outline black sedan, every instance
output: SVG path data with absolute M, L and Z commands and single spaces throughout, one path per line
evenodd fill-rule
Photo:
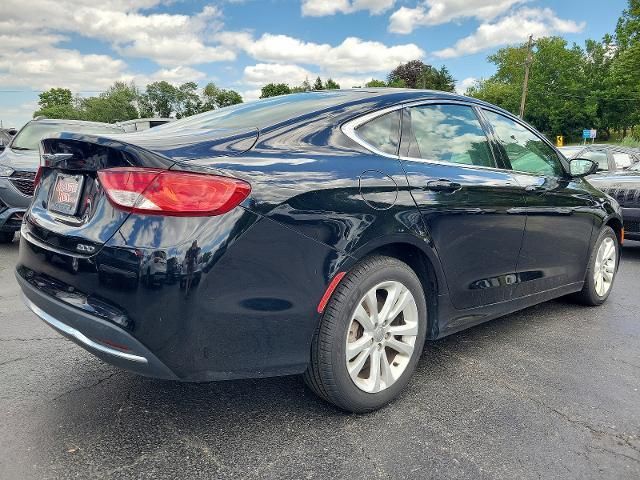
M 597 167 L 590 159 L 566 161 L 544 137 L 508 112 L 473 99 L 440 92 L 384 89 L 298 93 L 216 110 L 139 133 L 109 136 L 63 133 L 42 141 L 43 158 L 35 199 L 23 222 L 17 276 L 29 307 L 48 324 L 104 360 L 143 375 L 186 381 L 205 381 L 302 373 L 312 391 L 348 411 L 363 412 L 379 408 L 397 396 L 410 379 L 427 339 L 435 339 L 540 302 L 569 294 L 582 303 L 598 306 L 608 298 L 617 271 L 623 224 L 617 203 L 582 179 Z M 161 252 L 169 265 L 179 266 L 179 282 L 166 279 L 160 287 L 142 283 L 136 289 L 99 280 L 121 251 L 143 260 Z M 74 258 L 74 269 L 51 258 Z M 143 271 L 129 277 L 143 279 Z
M 640 240 L 640 162 L 626 170 L 596 175 L 589 178 L 589 182 L 615 199 L 621 205 L 624 222 L 625 237 L 634 240 Z
M 628 169 L 640 161 L 640 150 L 613 144 L 592 144 L 590 145 L 560 147 L 559 149 L 568 159 L 577 158 L 589 159 L 598 164 L 597 172 L 611 172 Z

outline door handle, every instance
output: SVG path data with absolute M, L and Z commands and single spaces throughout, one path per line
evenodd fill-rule
M 549 190 L 548 189 L 542 186 L 536 185 L 529 185 L 525 187 L 525 191 L 531 193 L 543 194 L 547 192 Z
M 443 179 L 438 179 L 440 180 L 435 180 L 427 182 L 426 189 L 433 191 L 444 192 L 453 192 L 458 190 L 463 187 L 460 183 L 453 182 L 449 180 Z

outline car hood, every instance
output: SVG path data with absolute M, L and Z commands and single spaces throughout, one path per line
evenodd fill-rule
M 0 164 L 5 165 L 17 171 L 37 171 L 40 161 L 39 151 L 29 150 L 13 150 L 7 147 L 0 155 Z
M 597 187 L 613 185 L 618 185 L 618 184 L 627 186 L 636 184 L 640 185 L 640 172 L 636 171 L 627 171 L 623 170 L 621 171 L 617 171 L 604 174 L 595 175 L 588 177 L 588 181 Z

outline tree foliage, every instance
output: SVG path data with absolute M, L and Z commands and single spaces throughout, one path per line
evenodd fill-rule
M 426 64 L 420 60 L 413 60 L 404 64 L 400 64 L 390 72 L 387 78 L 388 86 L 409 88 L 430 89 L 446 91 L 450 92 L 455 90 L 455 80 L 451 74 L 445 66 L 438 69 L 431 65 Z
M 265 98 L 288 94 L 292 93 L 290 88 L 287 84 L 283 83 L 270 83 L 264 86 L 263 86 L 261 90 L 261 94 L 260 98 Z
M 536 40 L 530 72 L 525 113 L 525 119 L 542 131 L 550 135 L 562 135 L 577 139 L 584 128 L 596 128 L 605 139 L 615 131 L 625 136 L 634 125 L 640 124 L 640 0 L 629 0 L 629 7 L 623 13 L 617 25 L 615 36 L 605 35 L 601 41 L 587 40 L 584 46 L 570 45 L 564 39 L 556 37 L 541 38 Z M 526 45 L 502 48 L 487 59 L 496 65 L 496 73 L 468 89 L 467 94 L 498 105 L 514 113 L 518 113 L 524 76 L 524 64 L 527 53 Z

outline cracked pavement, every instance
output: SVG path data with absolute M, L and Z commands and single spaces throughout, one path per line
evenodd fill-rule
M 169 478 L 388 478 L 495 479 L 503 478 L 640 479 L 640 296 L 637 292 L 640 275 L 640 243 L 628 242 L 610 301 L 600 308 L 584 308 L 563 300 L 546 303 L 432 343 L 428 343 L 413 380 L 400 399 L 383 410 L 366 416 L 346 415 L 319 400 L 305 388 L 300 377 L 236 381 L 205 384 L 182 384 L 139 377 L 105 364 L 49 329 L 24 308 L 12 273 L 18 251 L 16 243 L 0 247 L 0 478 L 64 479 L 69 478 Z

